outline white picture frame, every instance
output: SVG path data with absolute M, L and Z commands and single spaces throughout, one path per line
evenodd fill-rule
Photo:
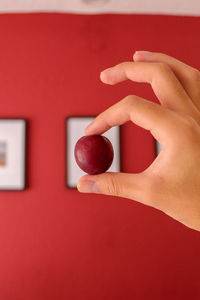
M 26 152 L 26 120 L 22 119 L 0 119 L 0 191 L 5 190 L 5 191 L 14 190 L 25 190 L 25 174 Z
M 79 168 L 75 160 L 74 154 L 74 150 L 76 142 L 84 135 L 84 130 L 88 124 L 92 122 L 96 117 L 84 116 L 71 116 L 66 119 L 66 186 L 69 188 L 76 188 L 78 181 L 80 177 L 87 174 Z M 114 151 L 114 158 L 112 164 L 108 170 L 108 172 L 121 172 L 120 147 L 120 127 L 116 125 L 102 135 L 106 137 L 111 141 Z

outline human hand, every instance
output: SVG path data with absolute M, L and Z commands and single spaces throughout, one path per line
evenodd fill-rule
M 104 83 L 112 85 L 123 81 L 129 79 L 136 82 L 147 82 L 151 85 L 161 105 L 157 104 L 134 95 L 127 96 L 122 100 L 101 113 L 97 117 L 85 130 L 85 135 L 101 134 L 114 126 L 121 125 L 130 120 L 145 129 L 149 130 L 154 137 L 162 145 L 162 150 L 152 164 L 144 171 L 136 174 L 118 173 L 109 172 L 97 175 L 85 175 L 80 179 L 77 187 L 80 192 L 104 194 L 129 198 L 158 209 L 187 226 L 200 231 L 200 72 L 197 70 L 173 58 L 161 53 L 153 53 L 141 51 L 137 51 L 133 57 L 135 62 L 124 62 L 106 70 L 101 73 L 101 79 Z

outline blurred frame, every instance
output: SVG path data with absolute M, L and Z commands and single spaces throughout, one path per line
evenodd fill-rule
M 0 190 L 8 191 L 11 190 L 24 190 L 26 185 L 25 180 L 25 173 L 26 151 L 26 120 L 22 119 L 0 119 Z
M 75 145 L 79 138 L 84 135 L 84 130 L 88 124 L 94 120 L 96 116 L 70 116 L 66 118 L 66 122 L 65 127 L 66 125 L 66 186 L 69 188 L 76 188 L 78 181 L 80 177 L 87 174 L 81 170 L 76 163 L 74 155 L 74 151 Z M 120 137 L 121 131 L 119 126 L 115 126 L 103 134 L 105 136 L 110 140 L 113 146 L 114 152 L 114 157 L 113 162 L 111 166 L 108 171 L 113 172 L 121 172 L 120 145 Z

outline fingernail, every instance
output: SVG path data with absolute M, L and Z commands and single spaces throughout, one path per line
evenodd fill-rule
M 78 182 L 77 188 L 79 192 L 84 193 L 98 193 L 98 188 L 96 182 L 95 182 L 91 180 L 85 180 L 83 181 L 79 183 Z
M 136 51 L 134 55 L 136 54 L 149 55 L 153 53 L 149 51 L 148 51 Z

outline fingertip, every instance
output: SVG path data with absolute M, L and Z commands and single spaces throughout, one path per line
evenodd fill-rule
M 79 178 L 77 185 L 77 189 L 80 193 L 81 191 L 82 181 L 83 183 L 85 179 L 86 181 L 88 176 L 87 174 L 85 175 L 83 175 L 83 176 Z
M 104 83 L 108 83 L 107 77 L 106 74 L 106 69 L 104 72 L 103 70 L 100 74 L 100 80 Z
M 111 68 L 108 68 L 104 70 L 100 73 L 100 78 L 102 82 L 106 84 L 113 85 L 116 83 L 116 72 L 114 71 L 114 67 L 109 67 Z
M 84 133 L 85 135 L 89 135 L 93 134 L 93 133 L 95 129 L 94 121 L 96 120 L 93 121 L 85 128 Z
M 84 129 L 84 135 L 87 136 L 89 135 L 87 129 Z
M 88 128 L 87 130 L 87 126 L 84 130 L 84 134 L 87 136 L 90 135 L 90 130 Z
M 99 192 L 98 189 L 97 183 L 92 179 L 94 178 L 89 175 L 85 175 L 79 179 L 77 186 L 77 190 L 81 193 L 97 193 Z

